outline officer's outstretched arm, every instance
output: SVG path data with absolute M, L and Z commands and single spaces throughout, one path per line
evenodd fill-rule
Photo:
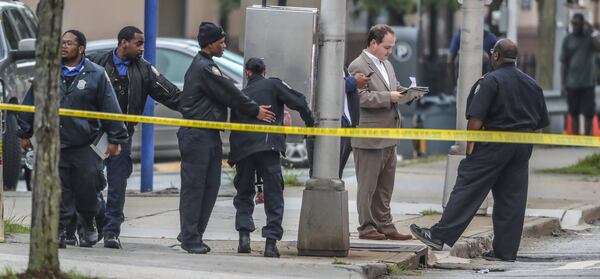
M 311 112 L 307 102 L 305 96 L 301 93 L 292 89 L 291 87 L 280 80 L 275 78 L 270 79 L 276 80 L 275 85 L 278 91 L 277 98 L 282 102 L 289 108 L 299 112 L 301 117 L 307 126 L 314 126 L 314 119 Z
M 33 134 L 34 113 L 19 112 L 17 115 L 17 121 L 19 128 L 17 131 L 17 136 L 20 138 L 25 139 L 32 138 Z M 34 105 L 34 99 L 33 92 L 34 84 L 32 84 L 25 97 L 22 103 L 24 105 Z
M 169 108 L 176 111 L 179 109 L 179 105 L 181 100 L 181 92 L 177 86 L 172 83 L 158 71 L 155 67 L 150 65 L 151 71 L 151 83 L 149 95 L 155 100 Z
M 253 101 L 245 95 L 227 78 L 223 76 L 219 69 L 214 66 L 210 66 L 204 69 L 209 76 L 204 80 L 205 91 L 214 99 L 222 104 L 238 111 L 241 113 L 250 117 L 256 117 L 259 112 L 259 106 Z

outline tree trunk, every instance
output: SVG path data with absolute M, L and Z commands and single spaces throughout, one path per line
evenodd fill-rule
M 554 65 L 554 55 L 555 27 L 556 21 L 555 17 L 556 11 L 556 3 L 553 1 L 541 1 L 537 0 L 539 19 L 538 30 L 538 38 L 537 55 L 536 59 L 537 63 L 536 68 L 536 78 L 543 89 L 551 89 L 553 85 L 553 81 Z M 545 41 L 549 43 L 541 43 Z
M 34 133 L 37 139 L 36 157 L 33 178 L 33 192 L 29 264 L 27 272 L 39 274 L 59 274 L 58 244 L 57 239 L 58 232 L 59 204 L 61 192 L 58 167 L 59 157 L 59 119 L 58 115 L 59 103 L 59 86 L 61 63 L 60 50 L 62 18 L 64 0 L 40 0 L 37 9 L 37 15 L 39 19 L 39 27 L 37 36 L 35 80 L 34 85 L 34 101 L 36 105 L 34 128 Z

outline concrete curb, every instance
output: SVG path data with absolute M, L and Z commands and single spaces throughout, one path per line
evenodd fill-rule
M 582 213 L 582 217 L 581 221 L 585 223 L 592 223 L 600 219 L 600 205 L 596 204 L 597 205 L 591 205 L 582 207 L 581 209 Z
M 575 209 L 568 209 L 562 219 L 563 222 L 561 226 L 561 219 L 557 218 L 553 218 L 539 217 L 526 221 L 523 227 L 523 237 L 527 237 L 532 238 L 551 235 L 554 232 L 562 229 L 567 225 L 577 225 L 585 223 L 591 223 L 600 220 L 600 204 L 582 206 Z M 493 231 L 489 230 L 469 237 L 462 238 L 454 245 L 450 251 L 451 256 L 466 258 L 471 258 L 481 256 L 483 252 L 492 249 Z M 567 218 L 575 221 L 569 221 L 578 223 L 564 224 Z
M 370 263 L 359 265 L 362 269 L 362 274 L 365 278 L 372 279 L 381 278 L 389 273 L 388 265 L 396 265 L 404 267 L 409 270 L 417 269 L 422 266 L 426 266 L 428 261 L 429 249 L 425 248 L 423 250 L 416 252 L 409 256 L 401 260 L 390 260 L 389 258 L 380 262 L 374 263 Z
M 365 277 L 363 278 L 372 279 L 380 278 L 388 273 L 387 265 L 383 263 L 371 263 L 373 264 L 368 264 L 360 266 L 362 269 L 362 273 Z
M 472 258 L 481 256 L 484 252 L 492 249 L 493 231 L 491 230 L 469 237 L 461 239 L 454 245 L 450 251 L 450 255 L 452 256 L 464 258 Z M 554 231 L 562 229 L 558 218 L 543 218 L 539 217 L 532 220 L 526 221 L 523 227 L 523 237 L 539 237 L 547 235 L 551 235 Z

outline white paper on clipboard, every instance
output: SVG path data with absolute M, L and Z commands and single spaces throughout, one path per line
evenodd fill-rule
M 90 146 L 95 153 L 103 160 L 107 158 L 109 156 L 105 154 L 106 149 L 107 151 L 108 143 L 106 133 L 104 133 L 95 140 L 94 141 Z

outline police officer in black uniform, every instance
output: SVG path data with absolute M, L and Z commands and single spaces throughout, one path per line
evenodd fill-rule
M 411 225 L 410 229 L 414 236 L 435 250 L 441 250 L 444 243 L 452 247 L 468 225 L 491 189 L 494 198 L 493 219 L 494 235 L 493 250 L 484 254 L 484 258 L 491 260 L 515 261 L 519 248 L 527 200 L 528 178 L 528 165 L 533 146 L 529 144 L 467 142 L 467 158 L 460 162 L 457 180 L 440 221 L 429 229 Z M 497 42 L 491 53 L 491 63 L 495 70 L 486 75 L 474 85 L 467 103 L 468 130 L 481 130 L 527 132 L 539 131 L 549 124 L 548 116 L 543 91 L 534 79 L 520 71 L 515 65 L 518 53 L 516 45 L 507 38 Z
M 128 142 L 127 132 L 124 123 L 120 121 L 112 121 L 88 119 L 72 117 L 60 117 L 60 149 L 59 172 L 62 190 L 59 227 L 59 248 L 66 248 L 66 228 L 76 212 L 78 219 L 83 228 L 83 234 L 79 241 L 79 245 L 83 247 L 92 247 L 98 240 L 98 234 L 94 218 L 98 211 L 97 193 L 101 185 L 100 171 L 103 167 L 101 158 L 90 146 L 101 133 L 105 132 L 109 143 L 106 151 L 106 155 L 117 156 L 121 151 L 121 146 Z M 63 33 L 61 54 L 63 63 L 60 87 L 60 108 L 97 111 L 113 113 L 121 113 L 113 88 L 103 68 L 84 57 L 86 42 L 84 34 L 76 30 L 70 30 Z M 22 147 L 32 146 L 29 138 L 33 135 L 33 114 L 22 113 L 19 117 L 21 130 L 19 135 L 22 139 Z M 30 89 L 23 103 L 29 105 L 33 104 L 33 93 Z
M 262 236 L 267 239 L 264 253 L 264 257 L 279 257 L 276 241 L 281 240 L 283 233 L 282 222 L 284 206 L 283 193 L 284 186 L 281 167 L 280 156 L 285 153 L 285 134 L 241 132 L 232 131 L 230 137 L 230 145 L 229 164 L 236 167 L 236 172 L 234 183 L 237 193 L 234 199 L 234 205 L 236 209 L 236 229 L 239 233 L 238 253 L 250 253 L 250 233 L 256 229 L 252 216 L 254 209 L 253 198 L 255 194 L 254 182 L 256 173 L 262 178 L 265 201 L 265 212 L 267 216 L 266 226 L 262 230 Z M 245 74 L 248 80 L 247 87 L 241 91 L 257 103 L 270 105 L 272 110 L 276 115 L 276 120 L 269 125 L 283 125 L 284 107 L 298 111 L 307 126 L 314 126 L 314 121 L 304 95 L 292 89 L 280 79 L 274 78 L 265 78 L 265 65 L 262 59 L 256 58 L 250 58 L 245 65 Z M 232 110 L 231 122 L 254 124 L 261 124 L 260 120 Z
M 181 127 L 177 133 L 181 155 L 181 186 L 180 201 L 181 247 L 189 253 L 195 253 L 204 254 L 210 251 L 209 247 L 201 240 L 215 203 L 220 185 L 222 150 L 222 144 L 219 130 L 191 128 Z M 267 122 L 273 122 L 276 116 L 268 110 L 269 106 L 260 106 L 241 93 L 228 78 L 223 76 L 222 72 L 212 59 L 213 56 L 221 57 L 226 46 L 225 41 L 225 33 L 221 27 L 209 22 L 202 22 L 199 27 L 198 40 L 201 50 L 194 58 L 185 75 L 184 87 L 180 105 L 180 111 L 185 119 L 226 122 L 227 118 L 227 108 L 229 107 L 249 117 L 254 117 Z
M 92 58 L 92 60 L 105 68 L 115 89 L 121 110 L 126 114 L 141 115 L 149 95 L 155 100 L 173 110 L 178 110 L 181 93 L 179 89 L 165 78 L 155 67 L 143 58 L 144 44 L 145 40 L 143 32 L 134 26 L 126 26 L 120 30 L 117 37 L 118 43 L 116 48 Z M 104 237 L 104 247 L 120 249 L 121 245 L 119 238 L 120 232 L 120 227 L 124 220 L 123 211 L 127 181 L 132 172 L 131 145 L 131 138 L 134 133 L 136 123 L 127 123 L 127 128 L 130 139 L 123 147 L 121 155 L 106 159 L 108 190 L 103 231 Z

